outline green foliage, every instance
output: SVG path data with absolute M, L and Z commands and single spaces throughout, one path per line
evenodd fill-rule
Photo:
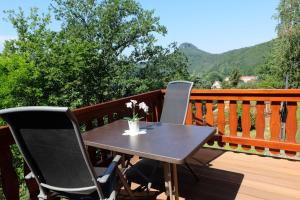
M 251 81 L 249 82 L 244 83 L 244 82 L 237 84 L 239 85 L 235 88 L 242 89 L 259 89 L 261 86 L 259 82 L 255 81 Z
M 274 44 L 272 51 L 267 63 L 263 66 L 262 73 L 262 79 L 265 85 L 269 87 L 282 88 L 284 87 L 284 81 L 286 76 L 288 76 L 288 80 L 289 88 L 300 88 L 300 22 L 300 4 L 298 0 L 281 0 L 277 9 L 278 13 L 275 17 L 279 21 L 277 29 L 278 38 Z
M 223 79 L 223 75 L 216 71 L 212 71 L 208 73 L 205 78 L 206 80 L 212 83 L 215 81 L 220 81 L 222 82 L 224 78 Z
M 240 80 L 240 71 L 238 69 L 234 69 L 231 73 L 229 77 L 229 82 L 232 87 L 236 87 L 238 84 Z
M 175 44 L 171 44 L 166 50 L 161 47 L 156 48 L 157 55 L 153 57 L 149 57 L 148 61 L 142 63 L 139 74 L 138 76 L 140 80 L 143 80 L 148 89 L 165 87 L 167 83 L 173 80 L 187 79 L 189 78 L 189 74 L 187 70 L 187 59 L 178 49 Z
M 238 68 L 242 75 L 257 75 L 257 70 L 261 65 L 265 63 L 271 51 L 273 40 L 265 43 L 260 44 L 249 47 L 234 50 L 219 54 L 214 54 L 208 53 L 199 49 L 193 45 L 188 43 L 184 43 L 180 45 L 180 50 L 188 57 L 190 64 L 189 71 L 203 75 L 207 74 L 210 72 L 217 72 L 223 76 L 223 77 L 228 76 L 233 69 Z
M 199 89 L 209 89 L 211 88 L 211 84 L 213 84 L 209 81 L 208 81 L 204 78 L 203 78 L 200 76 L 196 74 L 191 74 L 190 78 L 190 82 L 191 80 L 194 84 L 194 86 L 192 87 Z
M 15 106 L 26 105 L 35 105 L 38 103 L 38 99 L 42 94 L 38 84 L 39 78 L 39 73 L 35 67 L 32 62 L 27 62 L 26 58 L 16 54 L 10 55 L 0 55 L 0 72 L 1 70 L 0 79 L 1 84 L 0 87 L 0 107 L 3 108 Z
M 61 30 L 56 32 L 49 29 L 51 18 L 50 14 L 39 14 L 37 9 L 31 9 L 30 16 L 25 16 L 21 8 L 19 12 L 11 11 L 6 11 L 9 20 L 15 28 L 18 34 L 18 39 L 6 42 L 2 59 L 8 59 L 15 56 L 21 59 L 15 71 L 9 72 L 14 77 L 19 74 L 16 78 L 9 78 L 10 83 L 7 83 L 2 93 L 5 100 L 1 107 L 21 105 L 53 105 L 75 107 L 92 104 L 116 98 L 163 87 L 171 80 L 188 78 L 187 59 L 177 48 L 174 43 L 167 48 L 155 45 L 155 35 L 159 34 L 164 35 L 167 29 L 159 23 L 159 18 L 153 16 L 153 11 L 144 10 L 135 0 L 109 0 L 105 1 L 71 0 L 54 0 L 51 6 L 55 14 L 55 18 L 62 22 Z M 26 93 L 25 98 L 20 98 L 21 93 Z
M 176 43 L 166 48 L 155 45 L 155 36 L 166 34 L 166 28 L 159 23 L 159 18 L 154 16 L 152 11 L 144 10 L 135 0 L 105 0 L 101 1 L 79 0 L 53 0 L 51 8 L 55 14 L 55 18 L 61 22 L 61 31 L 54 31 L 49 28 L 51 21 L 50 12 L 40 15 L 37 8 L 32 8 L 29 16 L 25 16 L 23 10 L 15 11 L 6 11 L 7 17 L 17 31 L 18 39 L 6 41 L 3 53 L 0 56 L 0 109 L 5 107 L 44 105 L 67 106 L 73 108 L 100 102 L 164 87 L 169 81 L 189 78 L 187 67 L 188 63 L 185 55 L 177 49 Z M 12 147 L 14 163 L 18 176 L 23 184 L 23 161 L 16 147 Z M 22 194 L 27 200 L 26 194 Z M 0 121 L 1 126 L 4 121 Z
M 283 83 L 286 76 L 288 76 L 288 82 L 289 88 L 300 88 L 300 26 L 291 30 L 279 37 L 278 44 L 279 47 L 275 49 L 274 53 L 276 56 L 275 62 L 278 70 L 277 72 L 277 76 L 279 80 Z

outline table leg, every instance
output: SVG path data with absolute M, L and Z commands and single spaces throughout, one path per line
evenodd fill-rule
M 165 183 L 166 193 L 169 199 L 172 200 L 173 200 L 173 194 L 171 176 L 171 168 L 169 163 L 165 163 L 163 164 L 164 172 L 164 177 Z
M 174 192 L 175 200 L 179 200 L 178 185 L 178 179 L 177 172 L 177 168 L 176 164 L 172 164 L 173 168 L 172 170 L 173 174 L 172 173 L 173 182 Z

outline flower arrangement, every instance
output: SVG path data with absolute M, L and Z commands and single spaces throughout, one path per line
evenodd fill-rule
M 126 105 L 127 108 L 131 108 L 132 110 L 132 118 L 129 117 L 123 118 L 129 121 L 138 121 L 143 118 L 141 117 L 139 117 L 137 112 L 136 111 L 137 106 L 138 108 L 143 110 L 147 115 L 149 108 L 145 103 L 146 102 L 142 102 L 138 104 L 139 103 L 135 100 L 130 100 L 130 102 L 127 102 Z

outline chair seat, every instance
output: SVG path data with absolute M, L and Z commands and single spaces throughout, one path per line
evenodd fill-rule
M 70 199 L 72 199 L 89 200 L 94 199 L 92 200 L 99 199 L 99 196 L 95 188 L 92 190 L 80 192 L 73 192 L 72 194 L 65 192 L 53 192 L 52 196 L 55 197 L 66 197 Z M 116 183 L 116 176 L 115 176 L 112 178 L 106 183 L 105 184 L 101 184 L 102 192 L 103 192 L 105 197 L 108 199 L 111 193 L 111 192 L 115 187 L 114 183 Z M 98 177 L 99 177 L 104 173 L 107 168 L 103 167 L 94 167 L 95 172 Z

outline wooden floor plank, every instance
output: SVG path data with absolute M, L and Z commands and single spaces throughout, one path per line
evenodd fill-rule
M 300 200 L 300 161 L 293 161 L 240 153 L 216 151 L 209 149 L 195 154 L 196 158 L 211 162 L 209 167 L 199 165 L 195 160 L 191 160 L 191 166 L 199 177 L 199 181 L 196 183 L 193 177 L 183 166 L 178 166 L 179 196 L 180 194 L 181 199 L 191 199 L 198 200 L 202 199 L 231 200 L 235 199 L 244 200 L 274 200 L 278 199 L 287 200 Z M 164 199 L 167 197 L 162 193 L 155 199 Z
M 264 199 L 260 198 L 249 195 L 241 193 L 238 193 L 237 197 L 236 195 L 236 200 L 262 200 Z

